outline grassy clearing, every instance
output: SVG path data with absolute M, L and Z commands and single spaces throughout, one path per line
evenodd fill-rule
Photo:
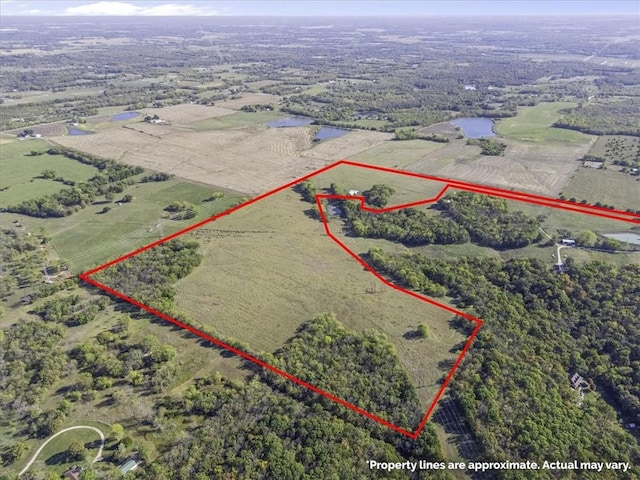
M 81 181 L 86 180 L 96 174 L 98 170 L 92 166 L 84 165 L 60 155 L 48 155 L 30 156 L 29 151 L 44 151 L 50 146 L 43 140 L 31 140 L 29 141 L 15 142 L 3 146 L 0 158 L 0 188 L 4 189 L 0 195 L 0 206 L 4 207 L 41 196 L 54 193 L 68 187 L 59 182 L 37 178 L 43 170 L 53 170 L 55 174 L 68 180 Z
M 349 159 L 360 162 L 395 168 L 404 168 L 411 164 L 424 158 L 425 156 L 443 149 L 446 144 L 443 144 L 421 140 L 408 140 L 406 141 L 388 141 L 376 147 L 353 156 Z
M 239 112 L 221 117 L 212 118 L 189 123 L 188 126 L 198 131 L 215 130 L 249 127 L 251 126 L 262 125 L 268 122 L 286 117 L 287 116 L 277 112 Z
M 130 187 L 126 192 L 134 196 L 133 202 L 117 205 L 118 196 L 113 203 L 92 205 L 67 217 L 42 219 L 29 217 L 22 215 L 2 214 L 2 224 L 19 219 L 27 231 L 38 231 L 42 228 L 50 235 L 51 241 L 61 259 L 65 261 L 72 272 L 77 273 L 121 255 L 195 223 L 200 220 L 230 208 L 240 198 L 237 194 L 229 193 L 223 198 L 210 202 L 203 202 L 217 189 L 176 179 L 163 182 L 151 182 Z M 170 220 L 163 209 L 174 201 L 186 201 L 195 204 L 199 212 L 196 217 L 188 220 Z M 112 209 L 106 213 L 99 213 L 106 205 Z
M 349 328 L 360 331 L 373 327 L 385 332 L 396 346 L 401 360 L 412 376 L 425 405 L 429 403 L 438 387 L 438 381 L 446 372 L 437 363 L 455 357 L 448 350 L 465 338 L 447 326 L 451 314 L 385 286 L 367 272 L 325 235 L 322 223 L 303 214 L 311 205 L 300 200 L 298 195 L 288 189 L 196 230 L 193 235 L 203 246 L 204 259 L 202 265 L 178 284 L 177 307 L 199 321 L 207 323 L 223 338 L 234 338 L 248 343 L 251 349 L 259 351 L 273 351 L 294 334 L 299 324 L 324 312 L 332 312 Z M 416 340 L 403 337 L 421 323 L 427 323 L 433 333 L 433 338 Z
M 576 143 L 585 143 L 590 141 L 593 136 L 570 130 L 551 127 L 553 123 L 561 117 L 559 110 L 576 106 L 573 102 L 559 102 L 555 103 L 541 103 L 533 107 L 519 107 L 517 116 L 498 120 L 495 124 L 495 130 L 498 134 L 518 140 L 529 142 L 551 142 L 549 141 Z
M 640 177 L 619 172 L 616 167 L 610 167 L 606 170 L 584 167 L 579 169 L 563 190 L 565 198 L 575 198 L 579 201 L 584 199 L 591 204 L 598 202 L 604 205 L 609 205 L 622 210 L 629 209 L 640 210 Z
M 30 469 L 36 470 L 43 469 L 50 471 L 61 473 L 75 464 L 82 463 L 76 460 L 67 461 L 67 457 L 66 453 L 72 442 L 80 441 L 84 444 L 87 451 L 87 459 L 91 462 L 96 456 L 98 452 L 100 438 L 97 432 L 87 429 L 76 429 L 61 434 L 48 443 L 42 451 Z

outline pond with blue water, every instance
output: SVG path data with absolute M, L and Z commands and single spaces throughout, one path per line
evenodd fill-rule
M 470 117 L 468 118 L 459 118 L 450 122 L 456 126 L 460 127 L 466 138 L 481 138 L 495 135 L 493 128 L 494 124 L 492 119 L 484 117 Z
M 287 127 L 297 127 L 311 125 L 314 121 L 314 119 L 308 117 L 300 116 L 294 116 L 268 122 L 266 125 L 268 127 L 280 128 Z
M 129 120 L 135 118 L 140 115 L 138 112 L 129 111 L 127 112 L 121 112 L 116 114 L 111 117 L 111 121 L 115 121 L 113 122 L 120 121 Z
M 94 133 L 92 132 L 83 130 L 70 127 L 67 127 L 68 134 L 72 136 L 88 135 Z
M 349 133 L 349 130 L 333 127 L 328 127 L 322 126 L 313 138 L 313 141 L 319 141 L 326 140 L 339 137 Z

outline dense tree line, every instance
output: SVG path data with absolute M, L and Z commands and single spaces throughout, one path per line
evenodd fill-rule
M 615 478 L 635 478 L 640 460 L 639 442 L 619 425 L 614 409 L 605 403 L 606 398 L 628 422 L 640 416 L 640 329 L 636 320 L 640 317 L 640 304 L 635 294 L 640 286 L 640 267 L 633 265 L 620 267 L 594 262 L 579 266 L 567 261 L 568 269 L 562 274 L 556 274 L 541 261 L 529 259 L 514 260 L 504 263 L 494 259 L 469 258 L 451 262 L 429 258 L 422 255 L 393 255 L 372 249 L 366 257 L 378 270 L 404 285 L 412 285 L 411 276 L 425 278 L 443 287 L 460 307 L 468 308 L 485 321 L 452 385 L 451 391 L 488 458 L 495 460 L 569 458 L 585 461 L 629 461 L 637 470 Z M 586 378 L 598 393 L 587 393 L 584 399 L 571 387 L 570 378 L 575 372 Z M 505 470 L 497 478 L 520 478 Z M 580 478 L 598 478 L 585 471 Z M 459 319 L 460 328 L 466 327 L 466 320 Z
M 510 248 L 520 248 L 540 240 L 541 236 L 539 220 L 520 211 L 510 211 L 507 204 L 506 200 L 485 195 L 480 195 L 468 192 L 458 192 L 449 195 L 438 201 L 438 207 L 449 217 L 461 225 L 468 231 L 472 241 L 482 245 L 499 249 Z
M 201 262 L 201 256 L 198 250 L 199 244 L 194 240 L 173 239 L 120 262 L 97 273 L 94 278 L 110 287 L 127 295 L 141 302 L 163 311 L 172 311 L 175 292 L 173 285 L 176 281 L 188 275 Z
M 634 97 L 630 97 L 622 101 L 612 101 L 600 103 L 590 103 L 570 110 L 553 125 L 557 127 L 571 129 L 594 135 L 627 135 L 640 136 L 640 120 L 637 113 L 640 108 L 640 100 Z
M 408 246 L 416 246 L 432 244 L 460 244 L 471 240 L 477 244 L 498 249 L 520 248 L 540 240 L 539 220 L 520 211 L 510 211 L 505 200 L 484 195 L 479 195 L 467 192 L 458 192 L 446 196 L 437 203 L 439 213 L 413 208 L 409 208 L 382 213 L 370 213 L 362 210 L 356 202 L 348 201 L 337 202 L 350 234 L 360 237 L 382 238 L 402 243 Z M 367 203 L 383 208 L 394 191 L 389 186 L 377 185 L 364 193 Z
M 410 430 L 414 429 L 424 413 L 420 407 L 414 388 L 405 370 L 400 364 L 395 347 L 382 332 L 368 331 L 362 334 L 347 330 L 333 315 L 325 314 L 301 325 L 293 338 L 274 354 L 270 363 L 304 381 L 346 400 L 367 411 L 374 412 L 391 422 Z M 264 369 L 261 376 L 271 385 L 301 399 L 315 398 L 315 394 Z
M 108 297 L 101 297 L 89 300 L 82 300 L 78 294 L 74 294 L 67 296 L 58 296 L 46 301 L 33 312 L 40 316 L 46 322 L 54 322 L 63 323 L 68 326 L 72 326 L 83 325 L 93 320 L 99 312 L 104 310 L 109 302 Z
M 17 412 L 24 410 L 28 406 L 37 403 L 46 389 L 59 379 L 67 362 L 67 356 L 58 345 L 63 336 L 64 328 L 58 325 L 46 324 L 41 321 L 22 321 L 0 331 L 0 407 L 5 411 L 13 410 Z
M 429 423 L 416 441 L 405 440 L 387 428 L 379 425 L 279 377 L 261 374 L 245 383 L 226 381 L 217 372 L 208 377 L 196 380 L 178 400 L 167 406 L 172 415 L 190 414 L 202 418 L 190 434 L 173 442 L 164 455 L 142 472 L 142 478 L 192 478 L 299 479 L 333 478 L 348 479 L 383 478 L 407 478 L 406 472 L 385 472 L 368 469 L 365 461 L 369 458 L 392 462 L 421 459 L 440 462 L 443 458 L 435 430 Z M 303 325 L 296 335 L 270 359 L 311 381 L 316 381 L 329 388 L 335 387 L 350 400 L 366 402 L 377 411 L 391 407 L 395 419 L 406 423 L 406 411 L 417 417 L 420 410 L 414 389 L 398 362 L 392 344 L 378 333 L 370 332 L 362 335 L 346 330 L 333 316 L 323 315 Z M 421 471 L 410 478 L 450 479 L 449 473 Z M 332 355 L 342 355 L 339 362 Z

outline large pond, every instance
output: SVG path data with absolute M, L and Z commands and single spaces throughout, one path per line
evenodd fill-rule
M 339 137 L 348 133 L 349 133 L 349 130 L 333 127 L 328 127 L 322 126 L 313 138 L 314 141 L 319 141 L 326 140 Z
M 269 122 L 266 125 L 269 127 L 281 128 L 284 127 L 294 127 L 305 126 L 309 125 L 313 123 L 314 119 L 308 117 L 300 116 L 294 116 Z
M 628 232 L 630 233 L 607 233 L 602 235 L 606 237 L 614 239 L 631 244 L 640 245 L 640 236 L 639 234 Z
M 493 130 L 493 120 L 485 117 L 471 117 L 469 118 L 460 118 L 452 121 L 451 123 L 461 128 L 464 135 L 468 138 L 480 138 L 494 136 L 495 134 Z
M 138 112 L 128 111 L 129 112 L 124 112 L 118 113 L 116 114 L 111 117 L 111 121 L 115 121 L 113 122 L 120 121 L 129 120 L 135 118 L 140 115 Z
M 71 127 L 67 127 L 68 134 L 72 136 L 87 135 L 94 133 L 92 132 L 91 132 Z

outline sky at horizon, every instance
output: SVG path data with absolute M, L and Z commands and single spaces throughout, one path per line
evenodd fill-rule
M 501 0 L 447 0 L 380 1 L 374 0 L 236 0 L 125 0 L 121 1 L 61 0 L 0 0 L 0 16 L 59 16 L 218 16 L 399 16 L 465 16 L 550 15 L 640 15 L 640 2 L 636 0 Z

